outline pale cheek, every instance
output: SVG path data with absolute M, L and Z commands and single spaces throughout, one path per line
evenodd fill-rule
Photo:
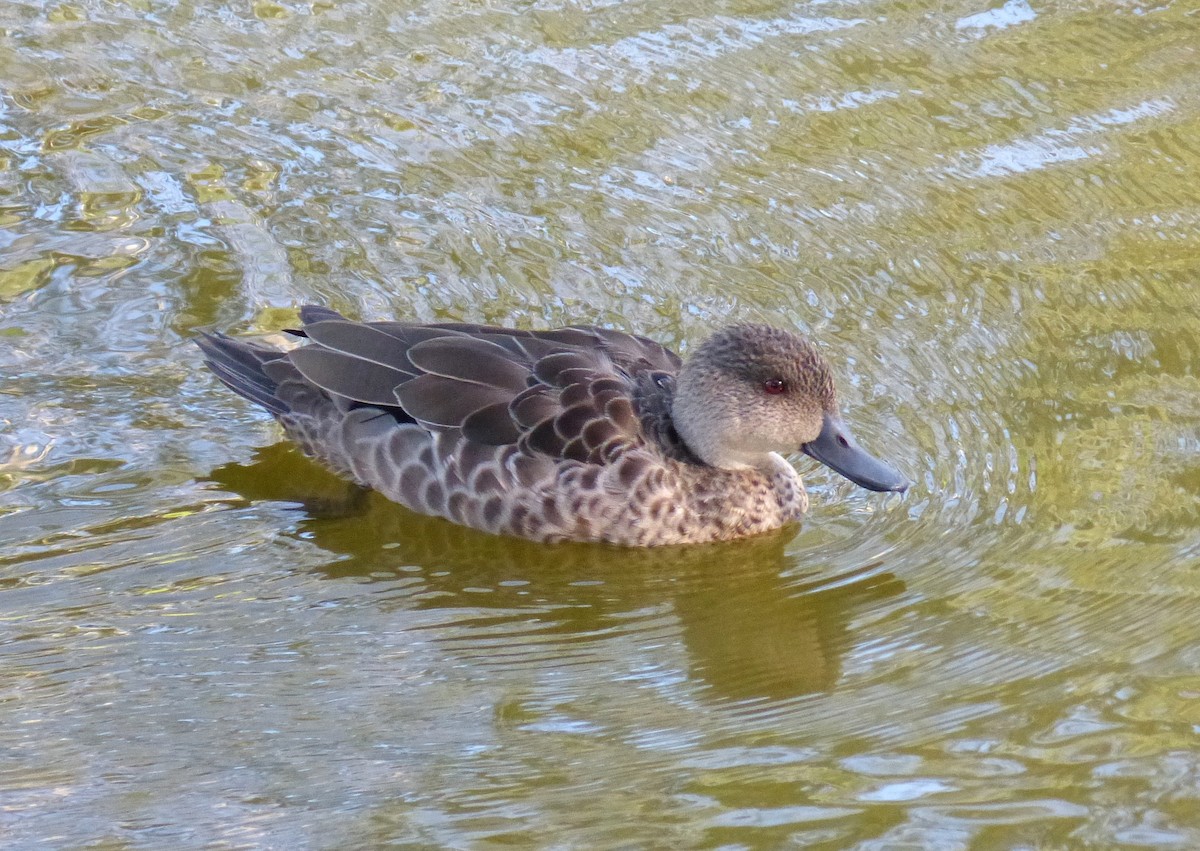
M 791 423 L 791 431 L 792 443 L 796 444 L 798 450 L 800 445 L 816 439 L 821 432 L 821 421 L 812 419 L 812 414 L 806 410 L 797 410 L 796 417 Z

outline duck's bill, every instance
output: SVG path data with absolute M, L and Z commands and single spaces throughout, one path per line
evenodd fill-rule
M 821 433 L 817 438 L 801 447 L 803 452 L 860 486 L 875 491 L 903 492 L 909 485 L 909 481 L 889 465 L 871 455 L 859 447 L 846 425 L 837 417 L 826 415 Z

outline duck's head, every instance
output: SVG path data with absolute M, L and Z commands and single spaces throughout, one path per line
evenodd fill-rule
M 793 333 L 766 325 L 742 324 L 719 331 L 701 345 L 680 370 L 672 405 L 672 419 L 681 437 L 700 459 L 715 467 L 771 469 L 770 454 L 802 451 L 859 485 L 875 491 L 904 491 L 909 483 L 899 472 L 861 449 L 840 417 L 831 368 L 811 342 Z

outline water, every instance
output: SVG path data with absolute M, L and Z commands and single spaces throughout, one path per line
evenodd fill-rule
M 1200 144 L 1200 16 L 1191 2 L 661 2 L 15 2 L 0 7 L 0 823 L 6 847 L 203 848 L 428 846 L 941 848 L 1200 847 L 1200 379 Z M 835 365 L 848 418 L 863 443 L 917 482 L 905 497 L 866 494 L 798 456 L 814 505 L 800 533 L 718 546 L 642 553 L 500 541 L 359 498 L 282 444 L 270 420 L 205 374 L 189 335 L 198 327 L 274 333 L 308 300 L 367 318 L 469 319 L 542 327 L 583 320 L 644 332 L 685 351 L 730 317 L 773 322 L 811 334 Z

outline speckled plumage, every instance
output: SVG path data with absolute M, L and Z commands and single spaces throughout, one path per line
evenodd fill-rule
M 356 323 L 324 308 L 309 306 L 300 311 L 308 344 L 287 352 L 218 334 L 204 334 L 199 341 L 208 365 L 228 387 L 268 409 L 302 450 L 341 474 L 413 510 L 490 532 L 544 541 L 578 540 L 644 546 L 726 540 L 765 532 L 799 519 L 809 504 L 800 476 L 776 451 L 794 451 L 820 431 L 822 418 L 837 413 L 831 372 L 814 347 L 798 336 L 766 326 L 746 325 L 720 331 L 684 366 L 676 355 L 646 338 L 587 326 L 535 332 L 462 324 Z M 757 398 L 764 379 L 786 379 L 790 399 Z M 756 432 L 756 417 L 771 426 Z

